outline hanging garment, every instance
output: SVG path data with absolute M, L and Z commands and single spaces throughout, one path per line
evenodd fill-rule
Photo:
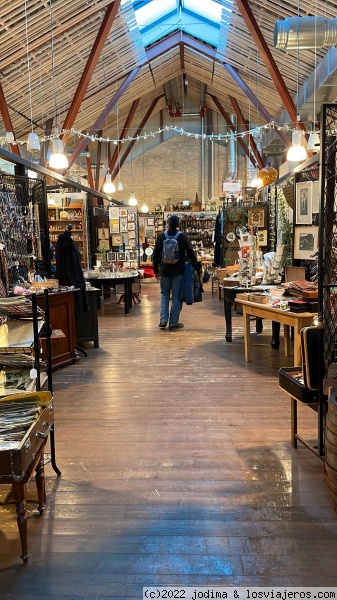
M 76 312 L 88 312 L 89 309 L 87 297 L 85 280 L 83 274 L 80 253 L 74 241 L 72 240 L 70 231 L 67 230 L 58 236 L 58 241 L 56 245 L 56 277 L 59 281 L 59 286 L 73 286 L 81 290 L 81 297 L 79 302 L 79 294 L 75 294 L 75 308 Z

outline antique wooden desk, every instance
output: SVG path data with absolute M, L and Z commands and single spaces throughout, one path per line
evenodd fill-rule
M 26 486 L 35 472 L 35 476 L 38 498 L 38 510 L 41 516 L 44 510 L 46 499 L 44 473 L 44 448 L 53 425 L 53 406 L 51 401 L 42 411 L 39 416 L 30 427 L 21 441 L 17 446 L 3 445 L 4 449 L 0 450 L 0 484 L 11 484 L 16 508 L 18 528 L 21 542 L 21 559 L 26 562 L 29 556 L 27 537 L 26 494 Z M 48 391 L 43 394 L 49 394 Z
M 242 305 L 243 309 L 245 360 L 251 362 L 250 317 L 254 316 L 258 318 L 267 319 L 284 325 L 284 342 L 285 356 L 290 356 L 290 327 L 294 327 L 294 366 L 302 365 L 301 348 L 301 343 L 300 332 L 302 328 L 312 324 L 315 313 L 294 313 L 289 311 L 285 311 L 262 304 L 236 299 L 236 302 Z

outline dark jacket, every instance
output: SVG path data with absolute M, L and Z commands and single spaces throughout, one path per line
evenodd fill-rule
M 155 244 L 153 255 L 153 264 L 154 274 L 160 273 L 162 277 L 172 277 L 184 274 L 186 255 L 190 260 L 195 269 L 198 264 L 197 256 L 192 246 L 191 242 L 186 233 L 182 232 L 178 237 L 179 259 L 176 264 L 162 264 L 162 256 L 163 244 L 165 237 L 164 233 L 159 235 Z M 168 229 L 168 236 L 173 236 L 177 233 L 178 229 Z
M 87 311 L 89 310 L 86 292 L 86 286 L 81 264 L 81 259 L 79 251 L 75 243 L 71 237 L 71 232 L 66 230 L 64 233 L 59 235 L 56 247 L 56 277 L 59 281 L 59 286 L 74 286 L 82 291 L 80 299 L 75 296 L 75 306 L 76 312 Z
M 190 261 L 188 261 L 185 266 L 184 274 L 180 290 L 179 299 L 189 305 L 198 302 L 202 301 L 202 295 L 203 289 L 200 277 Z

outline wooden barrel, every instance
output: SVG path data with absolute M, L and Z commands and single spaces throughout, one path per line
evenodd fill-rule
M 328 407 L 328 411 L 325 423 L 325 473 L 329 491 L 329 496 L 335 510 L 337 511 L 337 392 L 335 392 L 329 397 Z

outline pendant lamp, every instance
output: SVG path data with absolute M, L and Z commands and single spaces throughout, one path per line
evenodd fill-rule
M 108 172 L 107 171 L 105 178 L 105 182 L 103 186 L 103 192 L 107 194 L 113 194 L 116 190 L 115 186 L 111 180 L 111 174 Z

